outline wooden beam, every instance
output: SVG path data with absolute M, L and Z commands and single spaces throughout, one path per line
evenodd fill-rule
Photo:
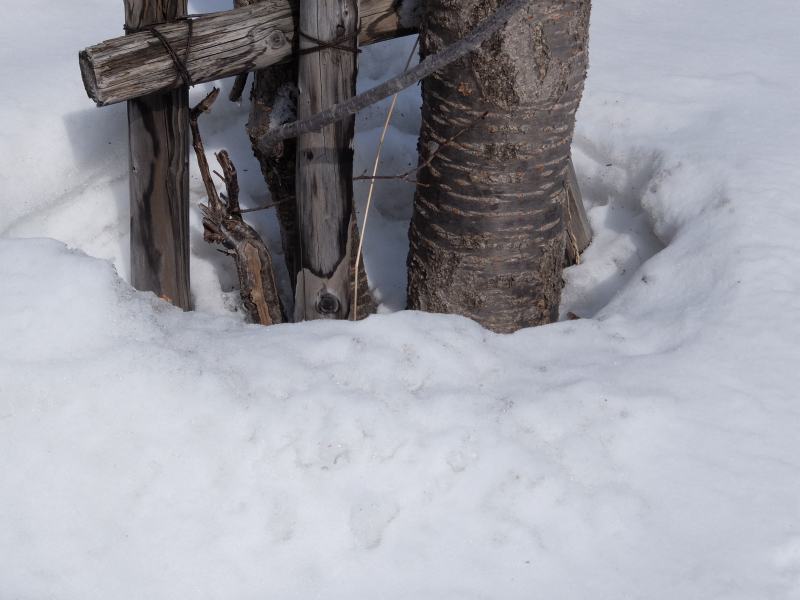
M 128 102 L 130 166 L 131 256 L 131 283 L 136 289 L 150 291 L 186 310 L 190 309 L 189 263 L 188 89 L 182 88 L 143 97 Z M 186 14 L 186 0 L 125 0 L 125 25 L 132 30 L 175 19 Z
M 301 267 L 297 280 L 295 298 L 295 321 L 329 318 L 346 319 L 350 316 L 352 289 L 350 257 L 353 251 L 353 191 L 352 182 L 354 117 L 350 116 L 316 132 L 304 133 L 297 138 L 296 188 L 301 255 Z M 298 119 L 304 119 L 355 95 L 357 58 L 358 5 L 356 0 L 300 0 L 299 30 L 308 35 L 301 36 L 298 66 Z M 353 52 L 339 48 L 314 49 L 320 45 L 313 39 L 353 49 Z
M 294 43 L 294 28 L 299 0 L 266 0 L 258 4 L 198 17 L 193 20 L 189 56 L 184 56 L 189 34 L 189 25 L 186 21 L 161 24 L 157 30 L 174 50 L 185 66 L 193 82 L 200 83 L 267 67 L 290 57 Z M 151 32 L 144 31 L 130 35 L 114 38 L 80 51 L 79 59 L 83 82 L 88 95 L 101 107 L 160 91 L 177 88 L 183 85 L 173 61 L 161 40 Z M 361 17 L 360 44 L 364 45 L 415 32 L 418 23 L 416 12 L 403 7 L 417 0 L 360 0 Z

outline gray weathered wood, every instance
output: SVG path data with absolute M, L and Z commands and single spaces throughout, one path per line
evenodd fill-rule
M 349 317 L 352 293 L 351 262 L 350 257 L 353 251 L 353 200 L 352 177 L 354 120 L 352 116 L 315 131 L 302 134 L 297 138 L 297 169 L 296 188 L 300 237 L 301 261 L 295 292 L 295 320 Z M 298 62 L 298 119 L 304 119 L 355 95 L 356 53 L 330 48 L 300 55 Z M 338 41 L 339 45 L 357 48 L 358 5 L 356 0 L 300 0 L 299 29 L 309 36 L 327 43 L 350 37 L 349 41 Z M 316 43 L 301 35 L 300 50 L 316 47 Z
M 593 233 L 589 223 L 573 163 L 570 158 L 567 170 L 565 183 L 566 205 L 564 215 L 567 235 L 566 248 L 566 260 L 568 265 L 580 263 L 580 255 L 591 243 Z
M 293 13 L 297 12 L 298 0 L 266 0 L 260 3 L 193 19 L 190 52 L 185 56 L 189 27 L 187 22 L 164 23 L 157 29 L 174 49 L 196 84 L 263 68 L 289 58 L 295 34 Z M 112 39 L 82 50 L 79 55 L 80 68 L 87 93 L 100 107 L 183 85 L 172 59 L 159 39 L 151 32 L 145 31 Z M 410 0 L 361 0 L 361 17 L 360 44 L 365 45 L 415 31 L 417 24 L 415 12 L 403 8 Z
M 131 255 L 131 283 L 137 289 L 151 291 L 186 310 L 190 309 L 189 257 L 188 90 L 183 88 L 138 98 L 128 103 L 130 165 Z M 150 24 L 172 20 L 186 14 L 186 0 L 125 0 L 125 22 L 130 29 L 139 29 Z
M 217 98 L 219 89 L 215 87 L 208 96 L 190 111 L 190 125 L 195 152 L 207 195 L 207 204 L 202 205 L 204 238 L 209 243 L 223 245 L 225 253 L 233 257 L 237 270 L 242 304 L 251 322 L 266 325 L 282 323 L 284 318 L 270 252 L 258 233 L 244 221 L 239 203 L 239 184 L 236 170 L 227 152 L 223 149 L 216 155 L 226 187 L 226 194 L 223 201 L 212 179 L 198 123 L 199 116 L 208 110 Z
M 291 282 L 293 302 L 300 264 L 300 249 L 297 222 L 296 185 L 296 139 L 288 139 L 268 149 L 259 145 L 258 141 L 270 128 L 278 126 L 293 118 L 296 113 L 297 81 L 297 65 L 295 61 L 283 63 L 255 72 L 247 130 L 274 204 L 280 226 L 284 257 Z M 369 287 L 364 262 L 359 263 L 359 291 L 357 319 L 365 318 L 375 312 L 375 302 Z M 353 221 L 355 244 L 357 248 L 358 234 L 355 220 Z M 355 269 L 355 253 L 352 258 Z M 281 106 L 277 110 L 273 110 L 277 105 Z M 294 315 L 293 308 L 289 314 Z

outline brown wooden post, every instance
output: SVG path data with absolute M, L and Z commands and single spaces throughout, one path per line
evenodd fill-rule
M 189 240 L 188 219 L 189 215 L 188 124 L 188 89 L 184 86 L 174 90 L 145 96 L 128 102 L 130 165 L 131 257 L 131 283 L 136 289 L 151 291 L 187 311 L 190 307 L 189 266 Z M 125 21 L 128 31 L 136 31 L 151 25 L 175 20 L 187 13 L 187 0 L 125 0 Z
M 331 318 L 347 319 L 351 309 L 352 284 L 350 268 L 353 249 L 352 203 L 353 199 L 352 178 L 354 117 L 348 117 L 319 131 L 300 135 L 297 142 L 297 172 L 296 187 L 300 236 L 301 269 L 298 275 L 295 298 L 295 320 Z M 355 95 L 356 53 L 340 48 L 325 48 L 300 55 L 298 70 L 298 118 L 303 119 Z M 359 18 L 357 0 L 300 0 L 299 29 L 301 51 L 319 46 L 319 41 L 356 49 Z

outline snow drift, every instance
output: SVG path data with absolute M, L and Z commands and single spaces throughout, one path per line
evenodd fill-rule
M 584 318 L 501 337 L 459 318 L 402 312 L 404 246 L 411 191 L 402 181 L 380 186 L 378 212 L 367 233 L 367 262 L 385 312 L 360 323 L 312 323 L 261 328 L 244 324 L 236 311 L 228 264 L 202 243 L 197 212 L 193 217 L 193 293 L 198 312 L 184 313 L 127 286 L 124 108 L 94 109 L 83 96 L 74 55 L 78 48 L 114 33 L 121 7 L 94 0 L 81 9 L 39 0 L 7 15 L 0 30 L 4 167 L 0 176 L 4 207 L 0 222 L 0 598 L 480 598 L 795 598 L 800 596 L 800 452 L 797 378 L 800 299 L 797 204 L 800 122 L 796 68 L 800 11 L 793 1 L 771 0 L 755 5 L 610 0 L 594 6 L 591 71 L 573 150 L 596 238 L 582 265 L 567 271 L 564 308 Z M 247 108 L 222 103 L 205 124 L 209 148 L 231 148 L 249 204 L 264 202 L 262 185 L 242 128 Z M 404 93 L 383 172 L 401 171 L 414 157 L 418 94 Z M 362 87 L 402 66 L 411 41 L 367 48 L 362 64 Z M 358 166 L 370 162 L 381 119 L 380 106 L 359 117 Z M 262 213 L 256 224 L 275 242 L 274 223 Z M 193 12 L 225 7 L 206 0 L 192 5 Z M 202 184 L 194 173 L 195 202 L 202 200 Z M 35 18 L 54 27 L 25 28 Z

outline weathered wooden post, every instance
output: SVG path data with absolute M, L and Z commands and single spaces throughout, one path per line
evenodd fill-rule
M 301 252 L 301 261 L 295 296 L 295 320 L 330 318 L 347 319 L 351 308 L 352 284 L 350 273 L 353 234 L 352 217 L 353 188 L 352 182 L 354 118 L 351 116 L 314 132 L 301 134 L 297 141 L 297 173 L 296 186 Z M 298 69 L 298 119 L 305 119 L 354 95 L 357 58 L 358 14 L 358 0 L 301 0 L 299 16 L 300 55 Z
M 151 291 L 185 310 L 190 309 L 189 266 L 189 248 L 188 89 L 184 86 L 174 90 L 156 93 L 128 101 L 129 146 L 130 154 L 131 264 L 131 283 L 137 289 Z M 172 21 L 187 14 L 187 0 L 125 0 L 125 23 L 127 32 L 135 32 L 156 24 Z

